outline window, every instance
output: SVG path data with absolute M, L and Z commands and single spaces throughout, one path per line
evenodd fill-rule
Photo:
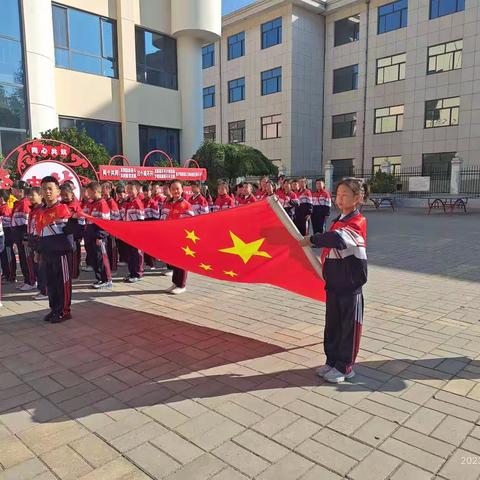
M 211 108 L 215 106 L 215 86 L 209 86 L 211 87 L 207 87 L 203 88 L 203 107 L 204 109 Z
M 402 131 L 403 129 L 404 105 L 397 105 L 399 106 L 394 106 L 376 109 L 375 110 L 375 121 L 374 132 L 375 134 L 388 133 Z
M 455 157 L 456 153 L 454 152 L 444 152 L 440 153 L 428 153 L 422 155 L 422 175 L 429 176 L 433 173 L 440 173 L 438 172 L 451 173 L 451 160 Z
M 465 0 L 430 0 L 430 19 L 433 19 L 465 10 Z
M 406 27 L 408 18 L 408 0 L 397 0 L 397 1 L 378 7 L 378 34 L 380 34 Z
M 339 181 L 345 177 L 353 176 L 354 170 L 353 159 L 335 159 L 330 161 L 333 167 L 333 180 L 335 183 Z
M 356 113 L 350 113 L 346 114 L 336 115 L 332 117 L 332 138 L 335 139 L 352 137 L 356 136 Z
M 202 48 L 202 68 L 205 69 L 209 68 L 215 65 L 215 47 L 213 43 L 208 45 L 207 45 Z
M 228 82 L 228 103 L 232 103 L 244 100 L 245 98 L 245 78 L 243 77 L 238 79 L 232 80 Z
M 278 67 L 261 73 L 261 95 L 267 95 L 279 92 L 281 92 L 282 88 L 282 67 Z
M 268 22 L 261 25 L 262 41 L 262 50 L 273 46 L 282 43 L 282 18 L 280 17 Z
M 377 59 L 376 78 L 377 85 L 393 82 L 405 79 L 406 53 L 403 53 L 392 56 Z
M 166 35 L 143 29 L 135 26 L 137 81 L 143 83 L 176 90 L 178 89 L 177 63 L 177 47 L 175 39 Z
M 176 162 L 180 161 L 180 130 L 157 127 L 139 125 L 140 157 L 142 162 L 146 154 L 153 150 L 161 150 L 165 152 Z M 152 154 L 146 166 L 153 166 L 159 158 Z
M 240 143 L 245 142 L 245 120 L 237 121 L 228 123 L 228 133 L 229 143 Z
M 426 101 L 425 104 L 425 128 L 432 128 L 452 126 L 458 125 L 459 121 L 460 97 L 453 97 L 451 98 L 441 99 Z
M 120 123 L 97 120 L 59 116 L 59 126 L 61 130 L 69 128 L 76 128 L 78 131 L 85 130 L 88 135 L 98 143 L 104 145 L 111 157 L 122 152 L 121 124 Z
M 350 65 L 352 66 L 345 67 L 338 69 L 334 70 L 333 75 L 333 92 L 334 94 L 352 90 L 356 90 L 358 87 L 358 65 Z
M 26 139 L 28 126 L 27 108 L 25 98 L 23 44 L 20 9 L 18 0 L 6 0 L 2 2 L 0 18 L 0 154 L 6 155 Z
M 336 21 L 334 25 L 334 46 L 338 46 L 357 41 L 359 40 L 360 17 L 358 14 L 347 18 Z
M 56 66 L 62 68 L 109 77 L 117 77 L 116 21 L 86 12 L 53 4 L 53 23 Z
M 210 141 L 215 142 L 216 138 L 216 125 L 212 125 L 210 126 L 204 126 L 204 141 Z
M 261 118 L 261 140 L 280 138 L 281 136 L 281 126 L 282 122 L 280 113 L 276 115 L 266 116 Z
M 463 40 L 458 40 L 429 47 L 428 50 L 427 74 L 434 74 L 462 68 L 462 60 Z
M 387 163 L 391 164 L 391 174 L 399 174 L 400 172 L 402 156 L 384 156 L 382 157 L 373 157 L 372 162 L 372 169 L 374 173 L 381 170 L 381 166 Z
M 232 60 L 244 56 L 245 52 L 245 32 L 240 32 L 240 33 L 228 37 L 228 60 Z

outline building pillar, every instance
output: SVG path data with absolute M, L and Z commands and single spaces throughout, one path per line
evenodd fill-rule
M 55 73 L 55 58 L 53 34 L 52 5 L 50 0 L 23 0 L 24 35 L 25 41 L 27 80 L 27 85 L 30 119 L 30 130 L 32 138 L 41 136 L 39 132 L 58 127 L 58 118 L 56 108 Z
M 463 161 L 457 154 L 451 161 L 451 167 L 450 190 L 450 194 L 457 195 L 460 193 L 461 185 L 461 169 Z
M 331 192 L 332 191 L 334 186 L 333 183 L 333 173 L 334 167 L 331 162 L 326 162 L 324 169 L 325 181 L 325 185 L 327 190 Z

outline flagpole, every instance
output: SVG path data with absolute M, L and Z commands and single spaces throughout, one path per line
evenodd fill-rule
M 283 207 L 279 204 L 277 195 L 272 195 L 267 198 L 269 204 L 274 212 L 285 227 L 293 237 L 299 241 L 303 239 L 303 237 L 295 225 L 292 220 L 285 211 Z M 302 247 L 305 254 L 308 259 L 319 276 L 319 277 L 323 279 L 322 268 L 321 263 L 317 257 L 314 254 L 311 247 Z

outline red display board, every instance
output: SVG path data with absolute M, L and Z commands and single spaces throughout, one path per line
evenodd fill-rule
M 173 180 L 190 181 L 205 181 L 207 178 L 207 171 L 203 168 L 188 168 L 166 167 L 152 167 L 130 166 L 99 165 L 99 178 L 102 180 L 122 180 L 126 181 L 130 180 L 147 181 L 169 181 Z

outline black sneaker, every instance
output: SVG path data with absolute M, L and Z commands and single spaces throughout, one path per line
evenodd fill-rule
M 54 313 L 50 321 L 50 323 L 54 324 L 63 322 L 63 321 L 71 319 L 72 317 L 70 313 L 62 314 Z
M 51 322 L 53 316 L 55 315 L 53 311 L 52 311 L 46 315 L 43 320 L 46 322 Z

